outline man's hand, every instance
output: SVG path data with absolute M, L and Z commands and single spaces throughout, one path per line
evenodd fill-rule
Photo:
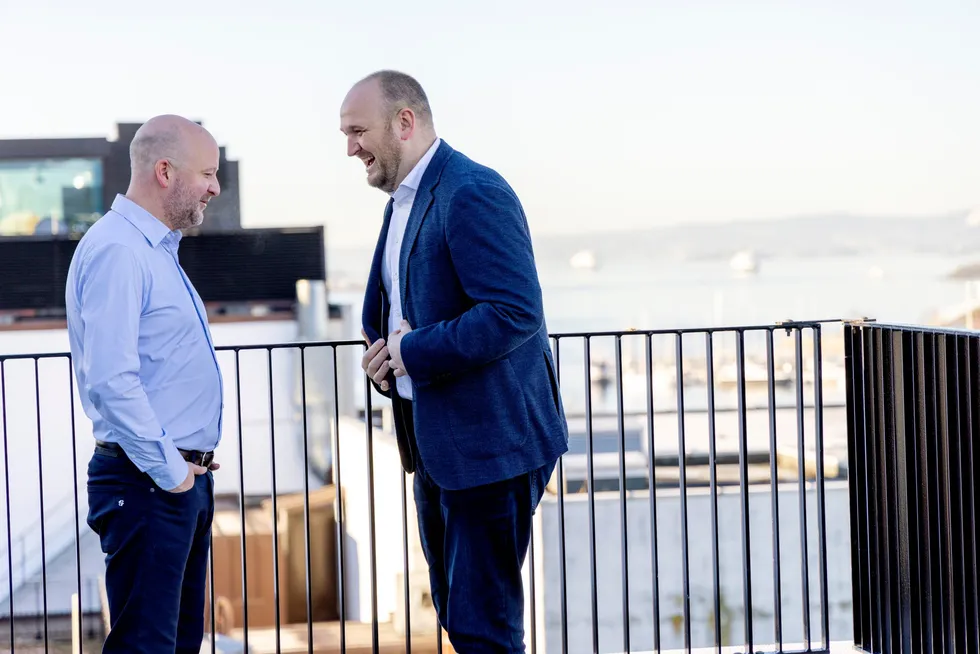
M 388 342 L 388 348 L 390 355 L 390 365 L 393 370 L 396 377 L 402 377 L 408 375 L 401 357 L 400 345 L 403 338 L 406 334 L 412 331 L 412 327 L 407 321 L 402 319 L 399 329 L 389 335 Z
M 362 358 L 361 367 L 370 378 L 378 384 L 383 391 L 388 391 L 388 383 L 385 378 L 390 370 L 390 365 L 388 360 L 389 350 L 385 345 L 384 339 L 378 339 L 373 345 L 368 337 L 362 328 L 362 334 L 368 347 Z
M 181 484 L 174 488 L 168 491 L 172 493 L 177 494 L 186 492 L 193 488 L 196 476 L 205 474 L 208 470 L 203 467 L 187 461 L 188 471 L 187 477 Z M 217 469 L 218 464 L 212 464 L 210 469 Z

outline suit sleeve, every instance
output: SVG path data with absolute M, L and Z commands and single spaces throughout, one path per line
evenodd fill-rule
M 535 266 L 530 236 L 524 214 L 516 195 L 508 187 L 492 182 L 480 182 L 463 186 L 456 191 L 450 201 L 447 217 L 446 234 L 451 258 L 463 290 L 472 301 L 472 307 L 456 318 L 415 329 L 402 339 L 401 352 L 407 372 L 419 386 L 491 363 L 518 348 L 538 332 L 544 322 L 542 295 Z
M 361 304 L 361 327 L 372 343 L 382 337 L 375 334 L 373 325 L 378 325 L 381 321 L 381 305 L 378 298 L 379 293 L 372 295 L 370 290 L 364 294 L 364 300 Z M 382 390 L 379 384 L 364 373 L 364 378 L 369 381 L 376 391 L 382 395 L 389 398 L 391 397 L 391 390 L 395 384 L 395 378 L 393 373 L 389 373 L 388 378 L 388 390 Z M 366 351 L 369 346 L 365 343 L 364 350 Z M 368 289 L 372 289 L 372 285 L 368 283 Z M 360 352 L 363 358 L 364 352 Z

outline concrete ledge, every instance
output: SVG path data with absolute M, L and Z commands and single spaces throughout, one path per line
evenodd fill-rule
M 813 649 L 809 650 L 801 643 L 786 643 L 780 651 L 775 644 L 755 644 L 751 654 L 767 654 L 780 652 L 784 654 L 806 654 L 821 653 L 825 650 Z M 705 648 L 679 649 L 665 649 L 657 651 L 634 651 L 629 654 L 718 654 L 719 650 L 715 647 L 703 647 Z M 852 654 L 863 651 L 856 648 L 854 644 L 848 641 L 831 642 L 828 654 Z M 746 654 L 746 650 L 744 645 L 721 647 L 720 654 Z M 613 654 L 625 654 L 620 651 Z

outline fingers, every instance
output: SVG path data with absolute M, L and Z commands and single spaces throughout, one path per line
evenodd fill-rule
M 399 368 L 395 368 L 394 371 L 394 376 L 397 377 L 403 377 L 407 375 L 407 374 L 404 369 Z
M 389 361 L 385 360 L 378 368 L 374 374 L 371 374 L 371 378 L 380 385 L 384 382 L 390 370 L 390 365 Z
M 373 376 L 373 371 L 369 370 L 369 366 L 373 360 L 377 358 L 380 352 L 384 349 L 384 355 L 387 356 L 387 349 L 385 349 L 385 343 L 384 339 L 379 339 L 367 349 L 362 357 L 362 369 L 369 373 L 368 374 Z
M 206 473 L 207 469 L 197 464 L 189 463 L 189 467 L 195 475 L 202 475 Z
M 363 327 L 361 331 L 367 345 L 369 346 L 362 357 L 361 366 L 365 372 L 383 391 L 387 391 L 389 386 L 386 378 L 391 369 L 389 361 L 389 352 L 384 339 L 379 339 L 372 344 Z
M 382 348 L 386 347 L 386 341 L 383 339 L 378 339 L 375 343 L 371 344 L 366 351 L 365 354 L 366 357 L 373 358 Z
M 220 464 L 215 462 L 213 462 L 209 465 L 208 469 L 212 471 L 214 471 L 220 469 Z
M 368 375 L 377 381 L 378 381 L 377 376 L 378 371 L 389 361 L 389 353 L 386 347 L 380 350 L 374 358 L 370 361 L 365 369 Z

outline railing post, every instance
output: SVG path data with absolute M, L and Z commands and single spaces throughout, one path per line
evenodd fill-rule
M 81 654 L 81 637 L 82 619 L 78 592 L 71 595 L 71 612 L 72 654 Z
M 975 396 L 980 358 L 977 333 L 921 327 L 862 323 L 845 325 L 845 355 L 852 542 L 852 581 L 855 645 L 872 654 L 925 652 L 972 653 L 980 651 L 980 622 L 978 614 L 975 463 L 973 453 L 979 428 L 973 424 L 979 400 Z

